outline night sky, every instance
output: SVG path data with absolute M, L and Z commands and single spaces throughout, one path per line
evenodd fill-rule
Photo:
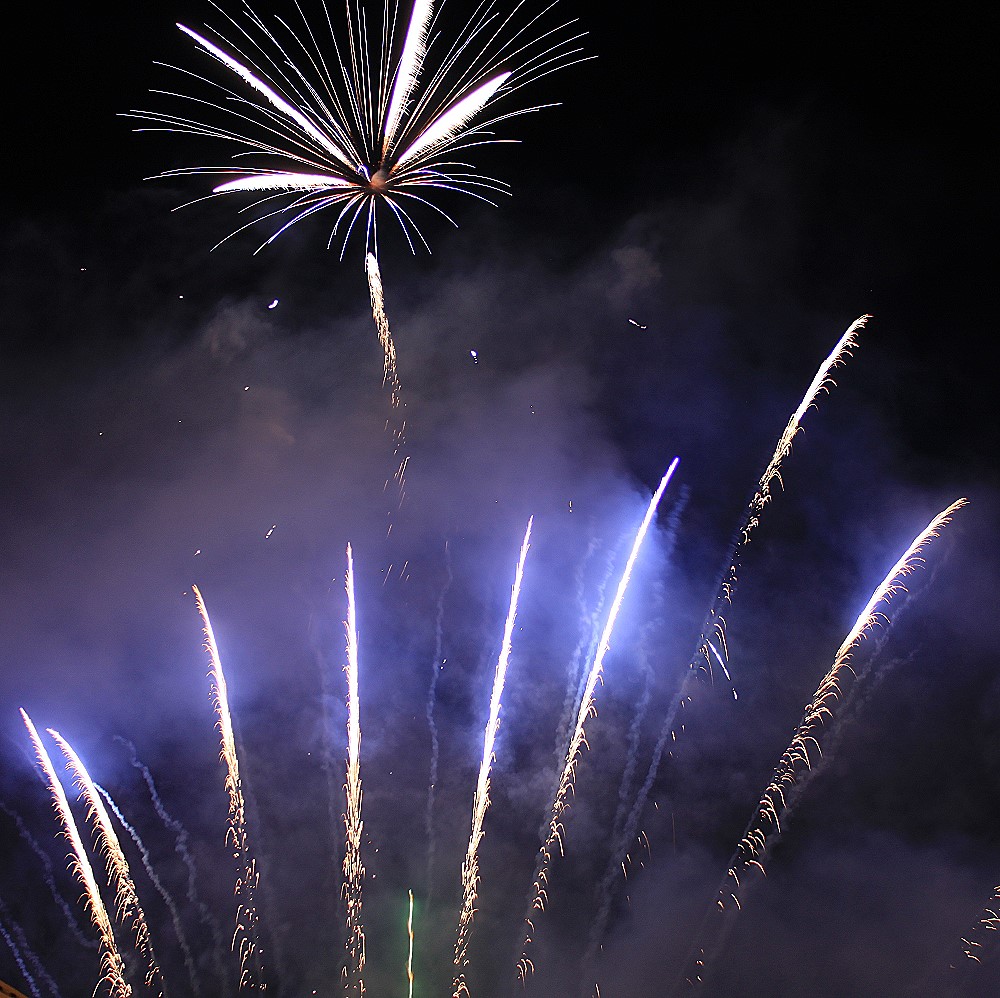
M 226 667 L 261 881 L 260 916 L 268 992 L 287 998 L 341 994 L 345 547 L 352 543 L 358 576 L 368 995 L 406 995 L 406 891 L 416 894 L 415 996 L 447 995 L 475 778 L 514 567 L 528 516 L 535 518 L 502 713 L 468 978 L 473 996 L 637 997 L 685 994 L 693 947 L 719 933 L 712 902 L 734 849 L 807 702 L 870 593 L 929 518 L 960 495 L 969 498 L 856 659 L 858 668 L 766 866 L 708 960 L 704 996 L 993 996 L 1000 988 L 1000 940 L 976 927 L 1000 879 L 1000 685 L 996 652 L 1000 514 L 994 374 L 996 201 L 994 23 L 974 5 L 950 5 L 925 18 L 888 9 L 714 4 L 656 9 L 559 2 L 587 31 L 585 61 L 537 83 L 523 101 L 561 105 L 500 125 L 499 136 L 522 141 L 474 151 L 476 167 L 513 185 L 496 208 L 447 192 L 436 195 L 459 229 L 427 210 L 415 215 L 434 252 L 412 255 L 397 229 L 380 228 L 380 260 L 406 412 L 407 495 L 397 503 L 381 353 L 370 313 L 360 240 L 340 259 L 325 246 L 333 216 L 316 215 L 255 256 L 266 226 L 209 250 L 241 220 L 227 199 L 171 210 L 208 192 L 209 179 L 143 180 L 165 168 L 226 162 L 227 148 L 206 138 L 140 134 L 121 112 L 169 105 L 147 91 L 178 83 L 157 60 L 224 75 L 172 26 L 221 22 L 208 2 L 155 3 L 124 8 L 21 6 L 9 26 L 5 73 L 8 198 L 1 223 L 3 320 L 0 335 L 0 752 L 0 920 L 34 982 L 0 935 L 0 978 L 31 995 L 92 995 L 100 960 L 18 709 L 66 736 L 142 837 L 163 887 L 175 900 L 202 996 L 235 994 L 233 868 L 225 845 L 226 801 L 193 583 L 206 595 Z M 732 678 L 699 681 L 654 781 L 624 878 L 601 896 L 618 800 L 633 802 L 758 479 L 815 370 L 853 319 L 873 315 L 832 390 L 808 416 L 742 564 L 727 627 Z M 514 976 L 539 834 L 557 772 L 557 732 L 577 650 L 599 627 L 650 493 L 675 455 L 681 462 L 640 559 L 610 648 L 545 915 L 539 920 L 526 990 Z M 126 842 L 171 997 L 196 994 L 169 911 Z M 157 816 L 134 751 L 183 836 Z M 601 950 L 587 955 L 595 913 L 611 904 Z M 961 936 L 982 943 L 982 966 L 963 958 Z M 142 970 L 125 947 L 137 995 Z M 427 807 L 434 744 L 439 775 Z M 472 6 L 448 0 L 457 24 Z

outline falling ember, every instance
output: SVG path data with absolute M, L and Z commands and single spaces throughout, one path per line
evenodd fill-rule
M 396 367 L 396 352 L 384 306 L 384 297 L 380 269 L 375 254 L 367 253 L 365 262 L 370 294 L 373 318 L 376 324 L 380 343 L 384 353 L 384 362 L 383 383 L 389 387 L 394 409 L 400 405 L 400 388 Z
M 565 758 L 558 786 L 550 810 L 547 834 L 536 859 L 536 873 L 528 915 L 525 919 L 526 930 L 517 974 L 523 981 L 531 971 L 532 965 L 526 954 L 535 933 L 532 918 L 536 911 L 540 914 L 544 909 L 553 851 L 558 843 L 561 852 L 563 843 L 563 817 L 568 806 L 568 793 L 574 788 L 577 763 L 583 746 L 586 720 L 596 710 L 595 689 L 602 676 L 604 658 L 609 648 L 611 635 L 641 547 L 665 490 L 680 460 L 675 457 L 653 495 L 636 535 L 601 637 L 580 703 L 575 728 Z
M 501 700 L 512 647 L 512 637 L 526 558 L 529 548 L 533 518 L 529 518 L 519 555 L 502 642 L 495 673 L 490 703 L 490 710 L 484 737 L 484 746 L 474 800 L 471 833 L 465 860 L 462 868 L 463 898 L 454 957 L 455 976 L 453 983 L 453 998 L 470 994 L 463 974 L 468 963 L 467 952 L 469 935 L 474 915 L 479 876 L 478 851 L 483 835 L 483 824 L 489 804 L 490 774 L 500 720 Z
M 20 709 L 21 716 L 27 728 L 38 758 L 47 778 L 55 809 L 73 849 L 74 860 L 71 866 L 85 890 L 86 906 L 99 937 L 101 945 L 101 979 L 95 990 L 95 995 L 103 983 L 108 986 L 112 998 L 129 998 L 133 991 L 125 979 L 125 967 L 116 945 L 111 924 L 77 826 L 64 791 L 48 754 L 32 721 L 24 710 Z
M 238 871 L 235 892 L 238 904 L 233 946 L 238 952 L 240 961 L 240 989 L 265 990 L 257 934 L 256 892 L 259 879 L 256 863 L 250 853 L 246 825 L 245 805 L 243 796 L 226 682 L 214 633 L 204 600 L 198 587 L 193 584 L 192 589 L 203 624 L 205 640 L 204 646 L 210 657 L 211 696 L 216 713 L 221 745 L 220 756 L 226 767 L 225 787 L 229 798 L 229 830 L 227 838 L 231 845 Z
M 346 838 L 343 866 L 344 883 L 343 887 L 347 919 L 347 938 L 346 945 L 348 964 L 344 970 L 345 985 L 350 993 L 360 998 L 364 995 L 363 975 L 365 962 L 365 940 L 361 915 L 362 891 L 365 871 L 361 861 L 360 851 L 363 828 L 362 813 L 362 792 L 360 774 L 360 752 L 361 734 L 359 716 L 358 662 L 358 642 L 352 549 L 348 544 L 347 557 L 346 590 L 348 611 L 345 624 L 347 662 L 345 668 L 348 687 L 348 719 L 347 723 L 348 749 L 345 791 L 346 795 L 346 812 L 344 817 Z
M 131 919 L 138 949 L 148 963 L 144 983 L 147 988 L 154 988 L 161 998 L 163 994 L 162 975 L 156 959 L 148 927 L 125 856 L 104 802 L 84 765 L 68 742 L 55 729 L 49 728 L 48 733 L 58 744 L 75 775 L 77 785 L 87 805 L 88 815 L 95 827 L 107 870 L 108 881 L 114 891 L 116 915 L 122 925 Z M 153 984 L 158 979 L 159 985 Z

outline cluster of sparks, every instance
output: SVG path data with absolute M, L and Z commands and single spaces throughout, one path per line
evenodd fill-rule
M 859 615 L 809 702 L 736 850 L 715 904 L 723 911 L 738 911 L 753 872 L 763 873 L 768 848 L 804 779 L 819 759 L 821 734 L 835 719 L 835 706 L 844 699 L 844 673 L 863 678 L 851 662 L 861 642 L 880 622 L 888 624 L 888 607 L 905 586 L 904 580 L 922 564 L 925 549 L 967 501 L 958 499 L 932 519 L 895 563 Z M 523 980 L 534 970 L 529 951 L 539 918 L 546 907 L 553 859 L 564 851 L 566 818 L 586 737 L 586 723 L 596 712 L 596 694 L 613 631 L 644 541 L 677 466 L 675 458 L 652 494 L 628 555 L 599 639 L 595 641 L 574 709 L 575 723 L 567 727 L 565 755 L 538 854 L 517 974 Z M 235 864 L 237 910 L 233 946 L 239 960 L 241 992 L 266 988 L 258 939 L 257 866 L 249 847 L 238 757 L 224 673 L 214 632 L 201 592 L 193 587 L 210 664 L 210 693 L 217 720 L 229 807 L 226 838 Z M 346 949 L 342 975 L 345 994 L 364 998 L 365 949 L 362 903 L 365 869 L 362 861 L 361 708 L 359 685 L 359 643 L 352 548 L 346 552 L 346 688 L 347 722 L 344 829 L 343 896 L 346 912 Z M 473 798 L 471 833 L 462 869 L 462 896 L 454 954 L 453 998 L 470 998 L 466 973 L 479 884 L 479 851 L 490 801 L 490 784 L 519 600 L 533 525 L 529 518 L 519 554 L 491 692 L 478 777 Z M 65 756 L 94 828 L 118 922 L 128 927 L 145 966 L 145 988 L 163 998 L 164 982 L 129 867 L 104 800 L 134 838 L 138 839 L 107 792 L 94 783 L 77 754 L 59 732 L 47 729 Z M 718 608 L 732 603 L 740 554 L 766 506 L 805 414 L 831 385 L 830 372 L 848 356 L 867 317 L 862 317 L 849 328 L 822 365 L 785 429 L 755 493 L 698 643 L 699 655 L 712 655 L 729 679 L 724 622 Z M 58 819 L 72 847 L 72 867 L 84 890 L 84 903 L 100 941 L 102 985 L 113 998 L 130 998 L 132 992 L 107 909 L 65 793 L 34 724 L 22 709 L 21 713 L 50 788 Z M 624 871 L 619 854 L 634 837 L 665 740 L 661 734 L 649 772 L 628 814 L 615 815 L 616 843 L 611 862 Z M 599 890 L 604 898 L 592 929 L 591 950 L 603 934 L 610 906 L 610 888 L 607 875 Z M 407 974 L 408 995 L 413 996 L 414 895 L 409 891 Z M 695 658 L 663 724 L 666 732 L 678 706 L 692 699 L 684 693 L 692 676 L 699 674 Z M 688 985 L 703 983 L 708 953 L 698 946 Z M 993 930 L 1000 924 L 993 907 L 987 907 L 980 926 Z M 963 938 L 965 956 L 976 962 L 981 942 Z M 148 854 L 139 842 L 148 869 Z

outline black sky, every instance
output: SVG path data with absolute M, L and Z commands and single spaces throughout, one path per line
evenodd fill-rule
M 807 700 L 874 585 L 933 514 L 961 494 L 971 501 L 930 553 L 851 700 L 758 885 L 711 966 L 705 995 L 995 995 L 1000 967 L 982 930 L 984 965 L 962 964 L 960 938 L 972 932 L 1000 877 L 1000 684 L 996 681 L 998 481 L 993 359 L 996 207 L 994 16 L 962 3 L 928 15 L 836 6 L 616 8 L 559 0 L 587 28 L 589 61 L 538 83 L 530 97 L 562 104 L 504 126 L 522 144 L 483 150 L 481 165 L 514 186 L 498 209 L 450 198 L 459 229 L 422 215 L 434 255 L 411 257 L 401 238 L 381 246 L 387 307 L 397 341 L 411 455 L 407 496 L 387 541 L 388 407 L 358 248 L 339 263 L 321 215 L 255 257 L 253 237 L 208 249 L 234 226 L 231 205 L 173 208 L 207 188 L 203 181 L 143 182 L 164 167 L 222 159 L 208 141 L 136 134 L 121 116 L 168 79 L 153 60 L 197 64 L 173 23 L 213 22 L 212 7 L 195 1 L 126 8 L 20 8 L 8 28 L 9 46 L 27 56 L 5 64 L 8 204 L 2 223 L 0 635 L 2 772 L 0 924 L 42 963 L 66 998 L 93 992 L 98 956 L 77 940 L 45 883 L 45 854 L 62 897 L 77 896 L 16 708 L 68 736 L 146 839 L 160 874 L 181 905 L 205 994 L 217 994 L 210 923 L 230 935 L 232 874 L 223 845 L 225 804 L 191 582 L 207 595 L 230 679 L 260 864 L 270 990 L 284 996 L 336 993 L 342 948 L 336 872 L 343 742 L 342 640 L 344 545 L 359 559 L 370 994 L 405 995 L 405 891 L 418 894 L 417 995 L 447 988 L 461 862 L 491 680 L 517 550 L 528 515 L 536 517 L 497 755 L 470 978 L 476 995 L 516 994 L 512 969 L 553 762 L 567 666 L 603 580 L 672 456 L 682 459 L 616 631 L 545 921 L 541 922 L 529 995 L 672 995 L 732 851 Z M 817 366 L 852 319 L 874 315 L 834 389 L 809 416 L 743 564 L 728 631 L 737 701 L 724 682 L 699 686 L 674 756 L 659 769 L 626 887 L 617 884 L 601 959 L 582 965 L 634 720 L 642 775 L 755 481 Z M 117 735 L 131 740 L 190 837 L 208 921 L 185 898 L 186 871 Z M 426 713 L 438 608 L 450 567 L 434 715 L 441 753 L 431 840 L 425 826 L 431 739 Z M 139 875 L 173 996 L 193 993 L 166 907 Z M 34 993 L 0 938 L 0 979 Z

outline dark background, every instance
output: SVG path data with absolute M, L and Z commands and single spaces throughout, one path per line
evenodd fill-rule
M 191 582 L 200 584 L 213 614 L 229 679 L 258 858 L 269 991 L 288 996 L 337 993 L 342 947 L 338 870 L 343 752 L 343 550 L 352 541 L 358 563 L 369 994 L 405 994 L 405 891 L 417 894 L 416 995 L 448 988 L 460 872 L 489 692 L 517 550 L 528 514 L 536 515 L 495 767 L 470 974 L 473 994 L 512 994 L 520 927 L 555 764 L 554 745 L 568 665 L 603 584 L 671 457 L 682 458 L 616 631 L 546 916 L 539 924 L 531 995 L 671 995 L 734 847 L 805 704 L 872 589 L 928 519 L 960 494 L 971 498 L 894 608 L 887 639 L 858 656 L 872 667 L 849 701 L 758 885 L 709 966 L 708 994 L 771 995 L 994 995 L 1000 971 L 979 920 L 1000 877 L 997 813 L 1000 711 L 996 678 L 997 496 L 994 339 L 996 197 L 994 19 L 970 4 L 939 9 L 932 17 L 836 7 L 596 7 L 565 0 L 565 15 L 581 17 L 591 60 L 540 82 L 524 99 L 562 104 L 502 126 L 523 144 L 482 149 L 475 163 L 514 187 L 497 209 L 443 193 L 457 231 L 428 212 L 418 217 L 434 252 L 413 257 L 387 226 L 380 251 L 387 309 L 397 341 L 411 461 L 401 509 L 382 485 L 394 466 L 384 424 L 390 413 L 357 243 L 339 263 L 322 214 L 254 257 L 263 232 L 208 250 L 237 224 L 232 203 L 173 208 L 206 192 L 206 180 L 142 181 L 165 168 L 223 160 L 210 139 L 135 134 L 120 112 L 154 105 L 147 91 L 173 81 L 153 60 L 204 66 L 172 23 L 219 23 L 208 4 L 60 10 L 21 7 L 9 25 L 5 73 L 8 197 L 2 232 L 0 664 L 3 668 L 0 922 L 67 996 L 91 994 L 99 967 L 46 886 L 46 856 L 56 890 L 85 921 L 17 708 L 68 737 L 144 838 L 165 887 L 176 897 L 204 995 L 233 990 L 231 871 L 224 846 L 225 802 Z M 633 753 L 641 779 L 757 477 L 817 366 L 852 319 L 874 317 L 784 466 L 784 482 L 745 555 L 728 627 L 734 683 L 697 686 L 674 756 L 660 768 L 624 890 L 618 882 L 601 958 L 585 960 L 622 772 Z M 167 910 L 130 851 L 172 995 L 194 993 Z M 187 897 L 187 871 L 118 735 L 133 741 L 197 861 L 196 897 Z M 441 753 L 430 836 L 426 824 L 431 738 L 426 709 L 439 619 L 443 645 L 433 714 Z M 1 939 L 0 978 L 33 993 Z M 985 964 L 963 961 L 961 937 L 975 933 Z M 226 983 L 217 980 L 213 931 L 221 938 Z

